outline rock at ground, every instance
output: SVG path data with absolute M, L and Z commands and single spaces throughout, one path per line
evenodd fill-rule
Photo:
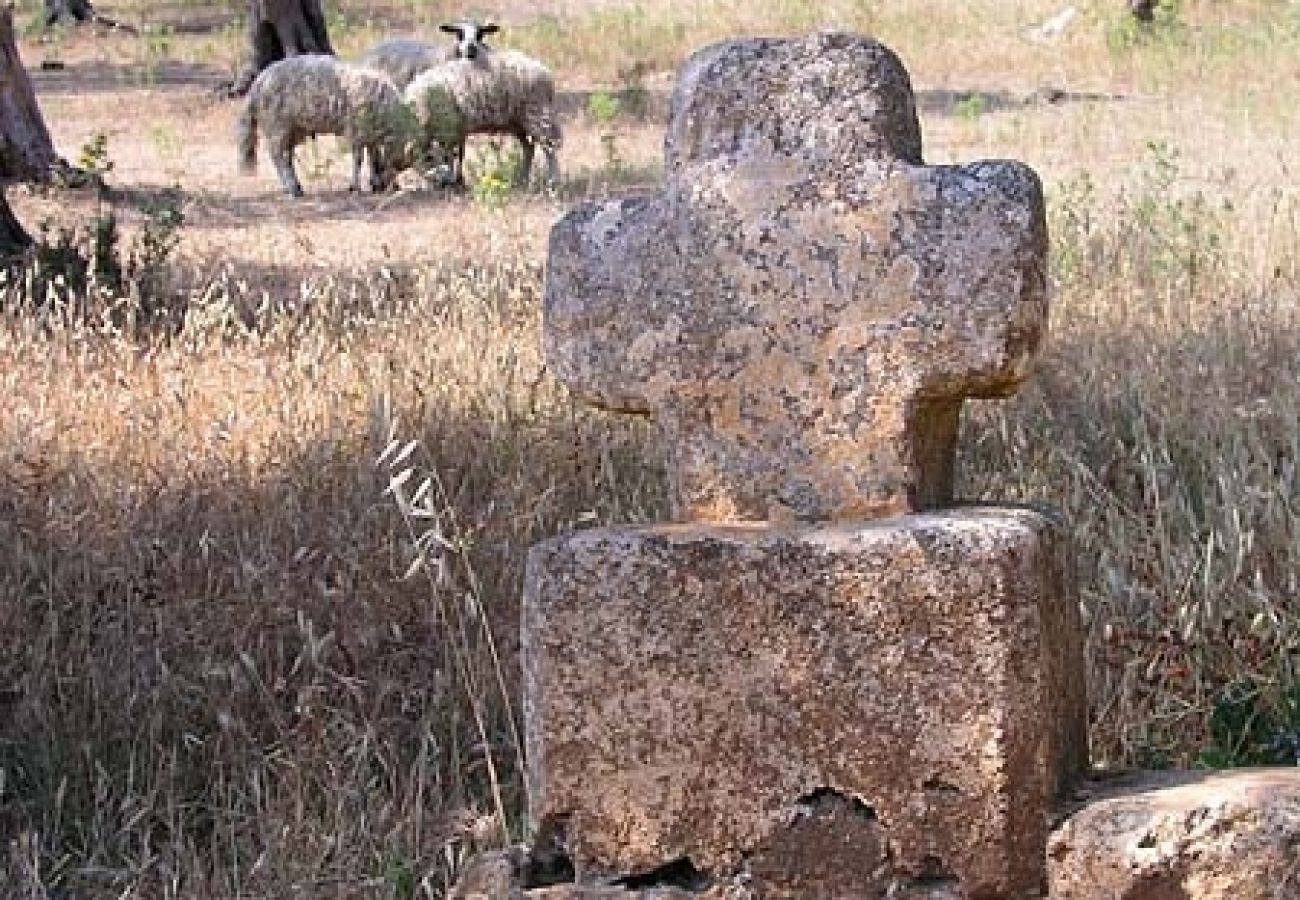
M 1203 772 L 1137 772 L 1084 785 L 1092 796 L 1054 831 L 1049 842 L 1048 865 L 1052 900 L 1295 900 L 1300 897 L 1300 768 Z

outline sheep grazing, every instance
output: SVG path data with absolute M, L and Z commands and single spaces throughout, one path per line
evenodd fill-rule
M 457 48 L 462 48 L 469 34 L 472 38 L 468 46 L 475 48 L 473 57 L 465 56 L 433 66 L 417 76 L 405 89 L 405 101 L 413 108 L 427 145 L 438 145 L 451 152 L 454 180 L 462 181 L 466 137 L 477 134 L 513 134 L 521 143 L 522 159 L 517 183 L 528 184 L 535 150 L 540 145 L 547 157 L 547 181 L 555 183 L 559 176 L 557 153 L 563 139 L 556 118 L 554 80 L 547 66 L 520 52 L 487 48 L 480 37 L 495 30 L 492 26 L 473 26 L 461 23 L 443 26 L 443 31 L 454 31 L 458 36 Z
M 399 90 L 403 90 L 422 72 L 436 65 L 459 58 L 474 59 L 488 49 L 483 40 L 489 35 L 497 33 L 499 26 L 468 21 L 442 25 L 441 30 L 456 37 L 454 45 L 436 46 L 418 40 L 398 38 L 383 41 L 367 50 L 359 59 L 359 63 L 387 74 L 395 83 Z
M 390 39 L 377 44 L 368 50 L 359 58 L 358 63 L 388 75 L 400 91 L 404 90 L 420 73 L 436 65 L 456 58 L 456 47 L 436 47 L 420 41 L 409 39 Z
M 304 193 L 293 166 L 293 150 L 308 138 L 320 134 L 340 134 L 350 142 L 353 162 L 351 190 L 359 190 L 363 153 L 370 153 L 372 191 L 386 190 L 394 182 L 404 155 L 403 124 L 409 114 L 393 81 L 382 73 L 326 55 L 302 55 L 276 62 L 261 72 L 253 83 L 239 122 L 237 140 L 242 171 L 249 173 L 255 170 L 257 132 L 260 127 L 285 192 L 294 197 Z

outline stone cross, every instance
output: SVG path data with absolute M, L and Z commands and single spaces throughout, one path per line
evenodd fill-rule
M 659 194 L 580 208 L 558 222 L 552 233 L 544 307 L 544 337 L 549 365 L 578 395 L 601 407 L 656 416 L 669 445 L 674 517 L 686 521 L 859 519 L 941 507 L 952 500 L 954 450 L 963 398 L 1007 396 L 1023 381 L 1046 326 L 1044 207 L 1040 183 L 1031 169 L 1013 161 L 930 167 L 922 163 L 920 132 L 907 73 L 893 52 L 866 37 L 822 33 L 802 42 L 757 40 L 729 43 L 696 56 L 681 74 L 673 99 L 666 143 L 666 184 Z
M 1022 381 L 1046 329 L 1045 232 L 1041 187 L 1030 169 L 1010 161 L 930 168 L 922 163 L 919 127 L 906 70 L 889 50 L 863 36 L 822 34 L 803 39 L 730 41 L 695 53 L 679 73 L 668 126 L 665 187 L 651 195 L 579 207 L 553 228 L 543 312 L 548 365 L 587 401 L 656 417 L 669 450 L 676 524 L 599 528 L 557 536 L 530 549 L 523 594 L 520 656 L 533 848 L 570 865 L 575 884 L 525 896 L 563 900 L 678 896 L 806 898 L 1027 898 L 1041 895 L 1051 804 L 1087 766 L 1087 726 L 1079 606 L 1068 579 L 1063 528 L 1043 511 L 982 505 L 935 511 L 952 499 L 954 445 L 963 398 L 1007 395 Z

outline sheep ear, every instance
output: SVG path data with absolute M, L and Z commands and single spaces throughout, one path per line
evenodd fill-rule
M 440 30 L 446 33 L 459 36 L 460 32 L 458 27 L 456 25 L 448 24 L 440 24 Z
M 499 30 L 499 25 L 490 23 L 481 26 L 479 30 L 480 34 L 484 36 L 497 33 Z

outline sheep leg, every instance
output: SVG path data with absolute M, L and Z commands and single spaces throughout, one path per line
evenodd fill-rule
M 464 159 L 466 151 L 466 139 L 461 139 L 457 144 L 455 150 L 453 172 L 453 184 L 459 186 L 464 186 Z
M 521 149 L 521 161 L 516 176 L 516 187 L 527 188 L 530 180 L 532 164 L 535 152 L 535 144 L 526 133 L 517 132 L 515 136 L 519 142 Z
M 365 149 L 370 162 L 370 188 L 372 193 L 381 193 L 389 189 L 390 185 L 385 182 L 385 174 L 386 164 L 381 153 L 377 147 L 371 146 Z
M 303 189 L 297 177 L 293 164 L 293 147 L 290 142 L 279 140 L 272 142 L 271 155 L 273 163 L 284 189 L 290 196 L 297 197 L 303 196 Z
M 393 188 L 396 180 L 396 170 L 401 168 L 396 162 L 388 149 L 377 143 L 364 147 L 370 161 L 370 184 L 372 193 L 381 193 L 386 192 Z
M 353 140 L 351 144 L 352 174 L 349 188 L 350 192 L 357 193 L 361 192 L 361 174 L 365 152 L 365 147 L 358 141 Z M 371 176 L 372 190 L 376 180 L 377 164 L 372 151 L 371 156 Z
M 546 159 L 547 171 L 546 177 L 549 185 L 553 187 L 558 186 L 559 180 L 559 173 L 558 156 L 555 147 L 549 144 L 544 147 L 544 151 Z

